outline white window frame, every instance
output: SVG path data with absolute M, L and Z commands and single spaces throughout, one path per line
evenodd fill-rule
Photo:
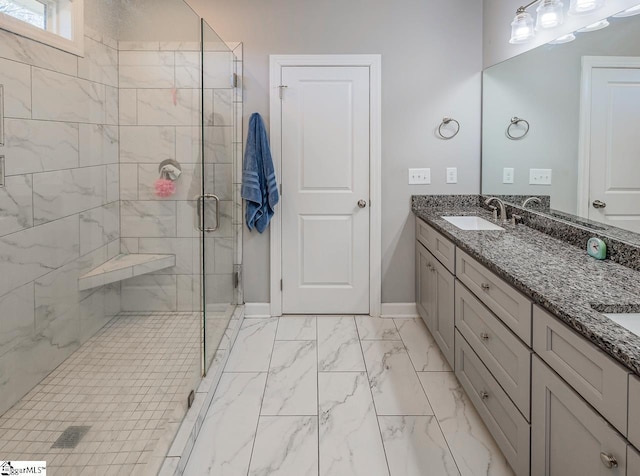
M 0 28 L 55 48 L 80 56 L 84 56 L 84 0 L 71 0 L 71 8 L 73 35 L 73 39 L 68 39 L 50 31 L 43 30 L 35 26 L 6 14 L 0 12 Z M 55 3 L 55 0 L 45 0 L 46 3 Z

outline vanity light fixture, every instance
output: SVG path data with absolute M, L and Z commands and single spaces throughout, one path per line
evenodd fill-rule
M 615 18 L 623 18 L 632 16 L 640 14 L 640 4 L 637 5 L 621 12 L 612 16 Z
M 573 15 L 580 14 L 584 14 L 592 12 L 604 6 L 606 0 L 571 0 L 569 11 L 569 14 Z
M 516 16 L 511 24 L 512 29 L 510 43 L 513 44 L 517 44 L 526 43 L 535 36 L 534 21 L 530 14 L 526 11 L 526 7 L 520 7 L 517 11 Z
M 563 3 L 559 0 L 534 0 L 534 1 L 517 9 L 515 18 L 511 24 L 512 29 L 510 43 L 513 44 L 519 44 L 527 42 L 533 38 L 536 30 L 555 28 L 563 23 L 564 17 Z M 539 4 L 536 10 L 537 14 L 537 20 L 534 27 L 534 20 L 526 10 L 536 4 Z
M 604 19 L 578 30 L 578 33 L 584 33 L 591 32 L 603 29 L 609 26 L 610 24 L 607 19 Z
M 555 28 L 563 23 L 564 19 L 564 14 L 563 3 L 558 0 L 542 0 L 536 10 L 537 16 L 536 30 Z
M 573 33 L 569 33 L 569 34 L 559 37 L 554 40 L 550 41 L 549 44 L 554 45 L 556 45 L 568 43 L 575 40 L 577 38 L 576 37 Z

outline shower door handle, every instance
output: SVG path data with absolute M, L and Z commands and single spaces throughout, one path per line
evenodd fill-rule
M 218 229 L 219 225 L 220 217 L 220 202 L 219 197 L 213 194 L 203 194 L 198 197 L 197 202 L 198 226 L 199 230 L 210 233 L 210 232 L 214 232 Z M 203 211 L 205 202 L 210 199 L 214 200 L 216 204 L 216 220 L 215 227 L 204 227 Z

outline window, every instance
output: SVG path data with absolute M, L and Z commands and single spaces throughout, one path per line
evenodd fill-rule
M 66 51 L 79 55 L 83 55 L 83 0 L 0 0 L 0 27 L 18 34 Z

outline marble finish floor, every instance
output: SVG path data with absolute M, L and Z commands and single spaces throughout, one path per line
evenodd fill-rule
M 101 475 L 156 474 L 185 413 L 188 393 L 200 381 L 201 357 L 201 312 L 154 312 L 150 313 L 122 313 L 113 319 L 0 418 L 0 453 L 4 459 L 46 461 L 50 475 Z M 51 448 L 64 430 L 71 426 L 91 427 L 75 448 Z
M 512 471 L 420 319 L 382 319 L 365 316 L 286 316 L 272 319 L 245 319 L 232 349 L 222 377 L 184 472 L 185 476 L 330 476 L 513 475 Z

